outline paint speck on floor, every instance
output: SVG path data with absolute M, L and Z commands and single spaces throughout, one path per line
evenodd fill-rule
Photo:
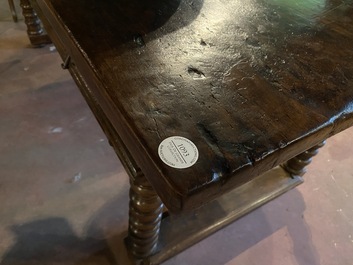
M 61 133 L 63 132 L 63 128 L 61 127 L 51 127 L 48 131 L 49 134 L 56 134 Z

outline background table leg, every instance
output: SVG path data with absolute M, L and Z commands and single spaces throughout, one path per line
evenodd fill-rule
M 305 174 L 306 170 L 306 166 L 310 164 L 312 160 L 312 157 L 318 154 L 319 149 L 325 145 L 325 141 L 311 148 L 304 152 L 289 160 L 281 166 L 286 170 L 286 171 L 292 175 L 301 176 Z
M 14 22 L 17 22 L 18 20 L 16 11 L 15 6 L 13 0 L 8 0 L 8 1 L 10 8 L 12 16 Z
M 128 247 L 132 254 L 137 258 L 143 259 L 153 254 L 157 246 L 158 240 L 163 209 L 163 204 L 151 185 L 142 173 L 141 173 L 136 176 L 130 178 L 131 187 L 130 192 L 129 219 L 129 224 Z
M 36 13 L 32 7 L 29 0 L 20 0 L 20 5 L 22 9 L 22 11 L 27 29 L 27 33 L 31 43 L 34 46 L 41 46 L 45 44 L 51 43 L 51 41 L 49 37 L 45 34 L 39 19 Z

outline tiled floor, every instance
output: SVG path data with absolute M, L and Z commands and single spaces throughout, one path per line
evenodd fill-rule
M 39 265 L 78 265 L 82 264 L 103 265 L 113 264 L 116 259 L 120 265 L 125 265 L 119 239 L 126 229 L 128 178 L 98 125 L 67 72 L 60 68 L 61 59 L 51 45 L 36 49 L 30 48 L 22 18 L 18 24 L 12 22 L 7 0 L 0 0 L 0 240 L 0 265 L 34 264 Z M 304 184 L 246 216 L 205 240 L 165 263 L 167 265 L 229 265 L 233 264 L 250 265 L 353 265 L 353 128 L 330 139 L 310 166 Z

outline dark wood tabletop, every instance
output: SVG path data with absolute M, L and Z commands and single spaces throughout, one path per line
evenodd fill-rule
M 64 43 L 59 51 L 63 58 L 69 54 L 73 65 L 78 68 L 90 88 L 88 92 L 101 107 L 130 152 L 169 210 L 174 211 L 196 207 L 278 165 L 353 124 L 353 1 L 326 0 L 299 1 L 255 0 L 234 1 L 205 0 L 32 0 L 33 3 L 47 20 L 47 32 L 55 31 L 54 43 Z M 172 136 L 185 137 L 196 145 L 199 155 L 196 163 L 186 168 L 175 168 L 163 162 L 159 155 L 159 146 L 163 140 Z

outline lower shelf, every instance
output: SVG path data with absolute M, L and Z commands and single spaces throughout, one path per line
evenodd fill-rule
M 302 183 L 303 181 L 301 177 L 291 177 L 282 167 L 276 167 L 242 186 L 228 193 L 200 208 L 192 212 L 175 216 L 168 216 L 162 220 L 159 244 L 156 253 L 147 260 L 142 261 L 136 259 L 133 264 L 143 264 L 156 265 L 174 256 L 179 253 L 215 232 L 255 209 Z

